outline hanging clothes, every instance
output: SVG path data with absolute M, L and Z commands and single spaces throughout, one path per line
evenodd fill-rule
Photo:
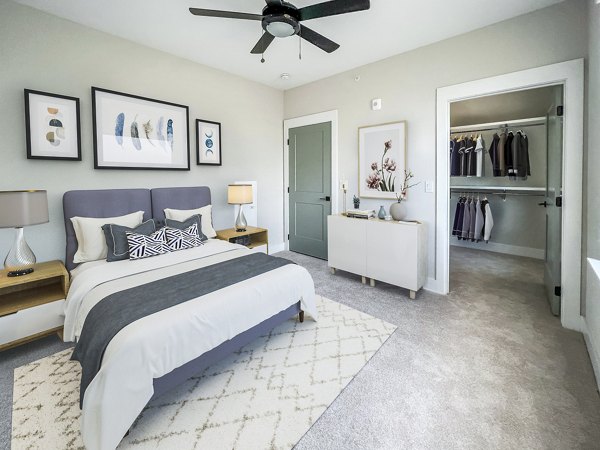
M 460 176 L 460 161 L 459 148 L 459 144 L 456 138 L 450 140 L 450 176 Z
M 475 236 L 476 214 L 476 204 L 473 198 L 470 203 L 470 223 L 469 227 L 468 238 L 473 242 L 475 239 L 474 234 Z
M 484 176 L 483 155 L 485 151 L 485 146 L 482 135 L 479 135 L 477 138 L 475 148 L 476 159 L 476 163 L 475 176 L 480 177 Z
M 515 180 L 514 169 L 514 158 L 513 145 L 514 135 L 512 131 L 510 131 L 507 136 L 504 148 L 504 152 L 506 165 L 506 175 L 508 175 L 510 179 Z
M 460 234 L 459 224 L 460 212 L 462 202 L 462 198 L 459 198 L 456 209 L 455 213 L 453 226 L 452 231 L 452 235 L 455 236 L 459 236 Z
M 478 198 L 476 205 L 476 216 L 474 234 L 474 238 L 476 242 L 480 242 L 482 238 L 482 234 L 484 226 L 484 216 L 481 202 Z
M 475 152 L 476 148 L 476 140 L 472 137 L 468 139 L 467 156 L 467 176 L 472 177 L 477 176 L 476 163 L 477 157 Z
M 461 198 L 460 200 L 459 198 L 459 207 L 457 211 L 458 215 L 458 219 L 457 224 L 455 228 L 455 234 L 460 241 L 462 238 L 462 231 L 464 216 L 465 203 L 465 199 Z
M 501 140 L 500 136 L 496 133 L 493 137 L 488 153 L 489 153 L 492 165 L 493 172 L 493 176 L 496 177 L 501 176 L 501 170 L 500 159 L 501 151 L 502 147 L 500 146 Z
M 462 139 L 459 142 L 459 146 L 460 168 L 460 176 L 464 176 L 463 177 L 467 175 L 467 156 L 466 152 L 467 148 L 467 144 L 466 140 Z
M 513 154 L 514 168 L 513 173 L 514 179 L 519 178 L 525 181 L 531 174 L 528 150 L 528 138 L 522 131 L 518 131 L 513 140 Z
M 470 207 L 470 203 L 468 200 L 465 202 L 463 219 L 461 234 L 462 239 L 468 240 L 467 239 L 469 238 L 470 220 L 470 214 L 471 210 Z
M 491 237 L 491 233 L 493 228 L 494 223 L 492 214 L 490 206 L 488 201 L 484 199 L 484 214 L 485 218 L 484 229 L 484 236 L 483 238 L 486 243 L 488 243 Z

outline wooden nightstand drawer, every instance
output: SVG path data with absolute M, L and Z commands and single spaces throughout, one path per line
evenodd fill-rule
M 16 345 L 16 341 L 24 340 L 25 339 L 30 340 L 37 335 L 49 334 L 56 331 L 64 325 L 64 299 L 25 309 L 12 314 L 0 317 L 0 350 Z

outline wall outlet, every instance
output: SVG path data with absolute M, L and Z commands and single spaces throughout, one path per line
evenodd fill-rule
M 433 193 L 434 191 L 434 182 L 430 180 L 426 181 L 425 182 L 425 192 L 428 193 Z

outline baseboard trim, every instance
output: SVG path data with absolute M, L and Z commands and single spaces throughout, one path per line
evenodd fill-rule
M 286 247 L 284 242 L 277 244 L 270 244 L 269 247 L 269 252 L 270 254 L 274 254 L 286 250 Z
M 598 351 L 600 343 L 596 343 L 597 345 L 594 344 L 592 336 L 584 329 L 583 333 L 585 342 L 595 375 L 597 387 L 600 392 L 600 354 Z
M 485 243 L 483 242 L 460 241 L 454 238 L 451 242 L 451 246 L 457 247 L 468 248 L 484 251 L 528 257 L 543 260 L 545 257 L 545 253 L 544 249 L 539 249 L 527 247 L 509 245 L 492 242 Z

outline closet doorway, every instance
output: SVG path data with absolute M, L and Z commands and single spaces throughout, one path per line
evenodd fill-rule
M 454 102 L 450 106 L 450 226 L 450 264 L 465 264 L 461 257 L 473 258 L 491 270 L 490 283 L 511 283 L 512 265 L 522 262 L 513 258 L 497 256 L 501 254 L 529 258 L 528 266 L 536 283 L 544 283 L 550 309 L 555 316 L 560 314 L 562 171 L 563 147 L 563 85 L 554 85 L 487 96 Z M 454 271 L 451 266 L 450 289 L 463 281 L 464 271 Z M 465 247 L 479 252 L 470 254 Z
M 561 234 L 563 244 L 560 250 L 561 271 L 560 278 L 561 294 L 560 317 L 562 326 L 577 331 L 583 331 L 585 325 L 581 315 L 581 307 L 583 195 L 582 178 L 583 174 L 584 98 L 584 59 L 577 59 L 444 87 L 437 89 L 436 180 L 436 209 L 435 274 L 428 284 L 433 291 L 443 294 L 450 293 L 450 240 L 449 225 L 452 221 L 450 207 L 450 159 L 449 155 L 450 113 L 451 105 L 457 102 L 505 93 L 558 85 L 563 85 L 563 112 L 562 209 Z

